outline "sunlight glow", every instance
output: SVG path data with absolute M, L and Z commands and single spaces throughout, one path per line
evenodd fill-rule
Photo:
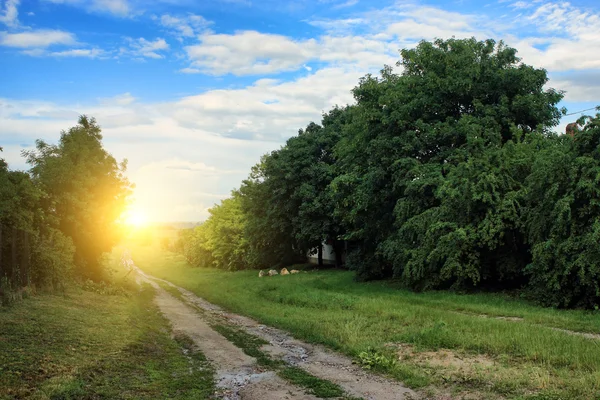
M 125 222 L 130 226 L 139 228 L 144 226 L 148 224 L 148 219 L 146 215 L 142 210 L 137 209 L 133 209 L 128 211 L 125 218 Z

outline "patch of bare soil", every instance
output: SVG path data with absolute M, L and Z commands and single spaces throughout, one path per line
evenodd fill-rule
M 182 333 L 191 338 L 202 352 L 212 363 L 216 369 L 218 393 L 217 398 L 225 400 L 275 400 L 286 399 L 309 400 L 318 399 L 313 396 L 305 394 L 302 389 L 290 384 L 279 377 L 272 371 L 267 371 L 257 365 L 256 360 L 245 353 L 211 328 L 207 322 L 193 309 L 165 291 L 143 272 L 138 270 L 138 280 L 151 284 L 157 291 L 155 301 L 160 310 L 171 323 L 175 334 Z
M 249 318 L 235 314 L 229 313 L 219 307 L 200 298 L 191 292 L 176 286 L 167 281 L 161 280 L 179 290 L 187 302 L 198 307 L 223 323 L 236 326 L 269 342 L 261 349 L 276 358 L 282 359 L 290 365 L 299 367 L 313 375 L 339 385 L 351 396 L 358 397 L 368 400 L 399 400 L 417 397 L 415 393 L 398 382 L 366 371 L 353 363 L 350 358 L 333 352 L 321 346 L 309 344 L 295 339 L 285 331 L 263 325 Z M 283 399 L 287 397 L 259 397 L 265 399 L 274 398 Z M 208 358 L 210 354 L 203 349 Z
M 410 360 L 419 364 L 427 364 L 431 366 L 446 368 L 451 368 L 465 372 L 472 372 L 476 369 L 480 370 L 493 367 L 495 364 L 494 360 L 487 356 L 479 354 L 475 355 L 458 353 L 451 350 L 441 349 L 437 351 L 421 352 L 415 352 L 413 345 L 403 344 L 394 345 L 397 349 L 398 360 Z

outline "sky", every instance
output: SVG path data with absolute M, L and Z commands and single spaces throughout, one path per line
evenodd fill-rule
M 289 0 L 143 0 L 0 0 L 0 147 L 4 148 L 2 155 L 12 169 L 27 169 L 20 151 L 30 149 L 38 138 L 55 144 L 61 132 L 76 124 L 79 114 L 94 116 L 103 130 L 105 148 L 118 160 L 128 159 L 128 177 L 136 186 L 133 205 L 153 221 L 202 221 L 208 216 L 207 210 L 237 188 L 263 154 L 282 147 L 286 140 L 333 106 L 353 103 L 351 90 L 366 73 L 376 73 L 385 65 L 395 65 L 399 58 L 399 49 L 414 47 L 422 39 L 458 37 L 493 38 L 517 49 L 523 62 L 549 71 L 549 86 L 567 92 L 561 105 L 573 112 L 600 105 L 600 0 L 555 1 L 551 0 Z M 577 118 L 578 114 L 563 118 L 557 131 Z

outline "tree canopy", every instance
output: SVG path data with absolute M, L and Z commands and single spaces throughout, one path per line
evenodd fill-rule
M 494 40 L 454 39 L 424 41 L 414 48 L 402 50 L 396 69 L 385 65 L 379 76 L 366 75 L 353 90 L 355 104 L 335 108 L 324 114 L 320 124 L 311 122 L 280 149 L 265 155 L 235 195 L 241 205 L 239 245 L 230 247 L 243 252 L 246 267 L 262 267 L 286 264 L 300 258 L 325 241 L 347 243 L 346 266 L 355 271 L 358 280 L 394 277 L 411 289 L 523 289 L 537 300 L 554 306 L 600 306 L 598 241 L 600 212 L 598 201 L 598 116 L 579 120 L 580 130 L 572 137 L 552 133 L 565 111 L 557 107 L 564 93 L 547 87 L 547 71 L 521 63 L 516 50 Z M 213 213 L 205 225 L 215 224 L 220 217 Z M 216 266 L 227 267 L 227 263 L 216 262 Z
M 38 140 L 35 150 L 23 152 L 32 168 L 27 172 L 10 170 L 5 160 L 0 160 L 0 295 L 4 287 L 35 285 L 42 286 L 61 286 L 67 279 L 75 277 L 98 280 L 107 279 L 101 260 L 103 253 L 110 251 L 118 239 L 121 231 L 118 223 L 126 205 L 131 186 L 124 175 L 126 163 L 119 163 L 103 148 L 100 128 L 94 119 L 82 116 L 76 126 L 62 132 L 58 144 L 54 145 Z

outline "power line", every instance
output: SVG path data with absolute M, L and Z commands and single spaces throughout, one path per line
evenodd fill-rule
M 568 116 L 578 114 L 586 111 L 593 110 L 594 110 L 598 107 L 594 107 L 586 109 L 571 113 L 566 114 L 563 116 Z

